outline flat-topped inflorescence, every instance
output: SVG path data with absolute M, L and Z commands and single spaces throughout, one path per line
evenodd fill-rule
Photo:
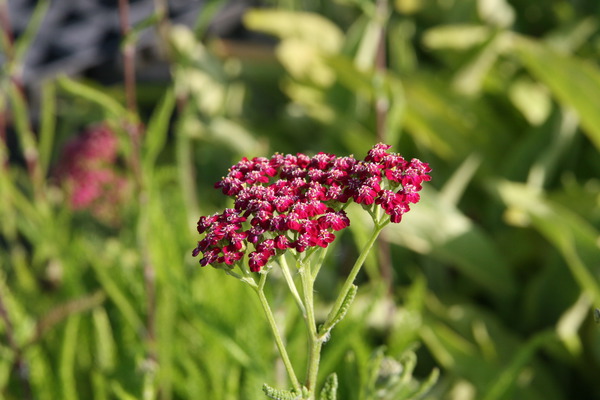
M 299 153 L 295 155 L 274 154 L 271 158 L 257 157 L 250 160 L 244 158 L 230 169 L 228 174 L 214 186 L 234 199 L 234 209 L 225 209 L 223 213 L 200 217 L 198 224 L 198 233 L 205 235 L 193 252 L 193 256 L 203 255 L 200 265 L 227 266 L 232 268 L 247 255 L 250 271 L 257 272 L 275 256 L 289 250 L 301 253 L 312 247 L 326 247 L 336 238 L 335 233 L 349 226 L 350 222 L 344 210 L 351 200 L 367 208 L 381 207 L 392 223 L 400 222 L 403 214 L 410 210 L 409 204 L 419 202 L 422 182 L 430 180 L 428 164 L 415 159 L 407 161 L 399 154 L 387 152 L 392 146 L 380 143 L 374 146 L 363 160 L 357 160 L 352 156 L 338 157 L 332 154 L 319 153 L 312 157 Z

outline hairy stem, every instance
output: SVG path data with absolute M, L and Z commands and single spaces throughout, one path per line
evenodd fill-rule
M 298 291 L 291 275 L 287 261 L 284 254 L 279 259 L 279 263 L 281 267 L 282 273 L 296 303 L 304 318 L 306 318 L 307 312 L 306 308 L 302 300 Z
M 262 274 L 258 286 L 254 288 L 259 298 L 262 307 L 272 332 L 279 352 L 293 387 L 296 391 L 300 392 L 301 387 L 292 365 L 274 317 L 271 309 L 263 290 L 267 274 Z
M 335 302 L 322 327 L 329 327 L 338 314 L 342 305 L 350 290 L 368 254 L 375 242 L 385 224 L 380 224 L 376 223 L 375 227 L 367 243 L 353 266 L 351 271 L 343 285 Z M 322 337 L 326 336 L 329 332 L 326 331 L 318 333 Z
M 308 359 L 305 385 L 310 394 L 309 400 L 314 399 L 314 395 L 316 388 L 317 378 L 319 366 L 322 343 L 317 334 L 316 321 L 314 311 L 314 298 L 313 294 L 314 286 L 314 276 L 309 264 L 299 265 L 299 267 L 302 283 L 304 302 L 306 306 L 306 314 L 305 321 L 308 333 Z

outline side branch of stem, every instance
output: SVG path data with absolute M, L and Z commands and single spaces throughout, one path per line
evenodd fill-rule
M 297 378 L 284 344 L 273 314 L 270 307 L 263 290 L 264 282 L 266 279 L 266 274 L 261 276 L 261 281 L 257 287 L 253 287 L 258 295 L 260 302 L 272 332 L 279 352 L 294 389 L 299 392 L 301 391 L 301 386 Z
M 337 298 L 323 325 L 323 327 L 319 333 L 320 337 L 324 337 L 328 335 L 329 328 L 339 312 L 356 278 L 370 250 L 374 244 L 385 224 L 376 224 L 370 238 L 357 259 L 341 289 Z

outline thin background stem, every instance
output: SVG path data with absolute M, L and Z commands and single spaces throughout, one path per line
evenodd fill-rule
M 375 68 L 378 74 L 383 75 L 387 72 L 386 34 L 387 16 L 389 7 L 388 0 L 378 0 L 376 4 L 377 16 L 381 21 L 379 39 L 377 50 L 375 57 Z M 393 271 L 389 243 L 385 241 L 379 241 L 377 247 L 379 258 L 380 271 L 383 283 L 386 287 L 388 294 L 392 294 L 393 290 Z M 387 121 L 389 106 L 389 99 L 383 95 L 379 95 L 375 101 L 376 125 L 377 140 L 380 142 L 386 142 L 387 130 Z
M 131 30 L 129 20 L 129 4 L 128 0 L 119 0 L 119 13 L 121 34 L 124 39 L 122 51 L 123 55 L 124 75 L 127 107 L 133 114 L 137 114 L 136 93 L 135 70 L 135 47 L 134 43 L 129 36 Z
M 135 43 L 129 35 L 131 31 L 129 16 L 129 0 L 119 0 L 119 11 L 121 34 L 123 38 L 122 52 L 124 72 L 124 80 L 127 108 L 130 114 L 128 119 L 124 123 L 124 127 L 131 141 L 131 156 L 129 160 L 133 173 L 138 191 L 139 216 L 137 238 L 140 251 L 142 255 L 144 284 L 146 296 L 146 324 L 145 331 L 147 344 L 146 353 L 146 371 L 143 398 L 147 400 L 155 398 L 155 373 L 158 366 L 158 359 L 156 347 L 156 270 L 149 255 L 147 235 L 149 230 L 148 211 L 148 196 L 140 161 L 142 130 L 137 109 L 137 102 L 135 66 Z
M 9 75 L 9 79 L 5 86 L 7 97 L 12 101 L 12 119 L 16 129 L 35 198 L 40 203 L 45 199 L 44 184 L 44 175 L 40 165 L 36 138 L 31 125 L 27 99 L 20 74 L 21 68 L 16 68 L 15 64 L 19 62 L 17 51 L 11 27 L 11 23 L 6 1 L 0 1 L 0 42 L 6 57 L 4 67 Z M 30 22 L 30 26 L 27 30 L 29 35 L 34 36 L 45 13 L 44 7 L 39 7 Z M 3 143 L 4 148 L 7 149 L 6 142 L 6 128 L 8 117 L 8 110 L 0 109 L 0 135 L 0 139 Z M 8 154 L 1 156 L 8 159 Z M 9 151 L 2 149 L 3 153 Z M 6 104 L 2 104 L 4 109 Z M 2 103 L 6 100 L 0 100 Z

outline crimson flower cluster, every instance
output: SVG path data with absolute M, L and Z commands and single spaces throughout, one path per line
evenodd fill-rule
M 418 202 L 423 181 L 430 181 L 429 166 L 416 159 L 408 161 L 398 154 L 388 152 L 390 145 L 380 143 L 374 146 L 363 160 L 358 160 L 351 156 L 341 157 L 325 153 L 319 153 L 312 157 L 299 153 L 295 155 L 274 154 L 271 158 L 257 157 L 250 160 L 244 158 L 230 169 L 228 174 L 214 186 L 234 199 L 234 207 L 213 215 L 201 217 L 198 222 L 198 232 L 204 236 L 193 252 L 193 256 L 203 255 L 199 264 L 218 266 L 224 264 L 231 267 L 247 254 L 250 271 L 257 272 L 273 257 L 289 249 L 293 249 L 300 253 L 317 246 L 325 248 L 335 239 L 335 232 L 346 228 L 351 223 L 343 209 L 351 200 L 366 207 L 381 207 L 393 223 L 400 222 L 403 214 L 409 211 L 409 204 Z
M 98 218 L 107 222 L 115 217 L 115 209 L 123 202 L 125 194 L 128 192 L 129 182 L 115 166 L 118 156 L 118 139 L 115 133 L 105 125 L 97 125 L 89 128 L 66 143 L 62 150 L 60 159 L 54 170 L 54 174 L 61 185 L 68 190 L 70 207 L 74 210 L 89 210 Z

